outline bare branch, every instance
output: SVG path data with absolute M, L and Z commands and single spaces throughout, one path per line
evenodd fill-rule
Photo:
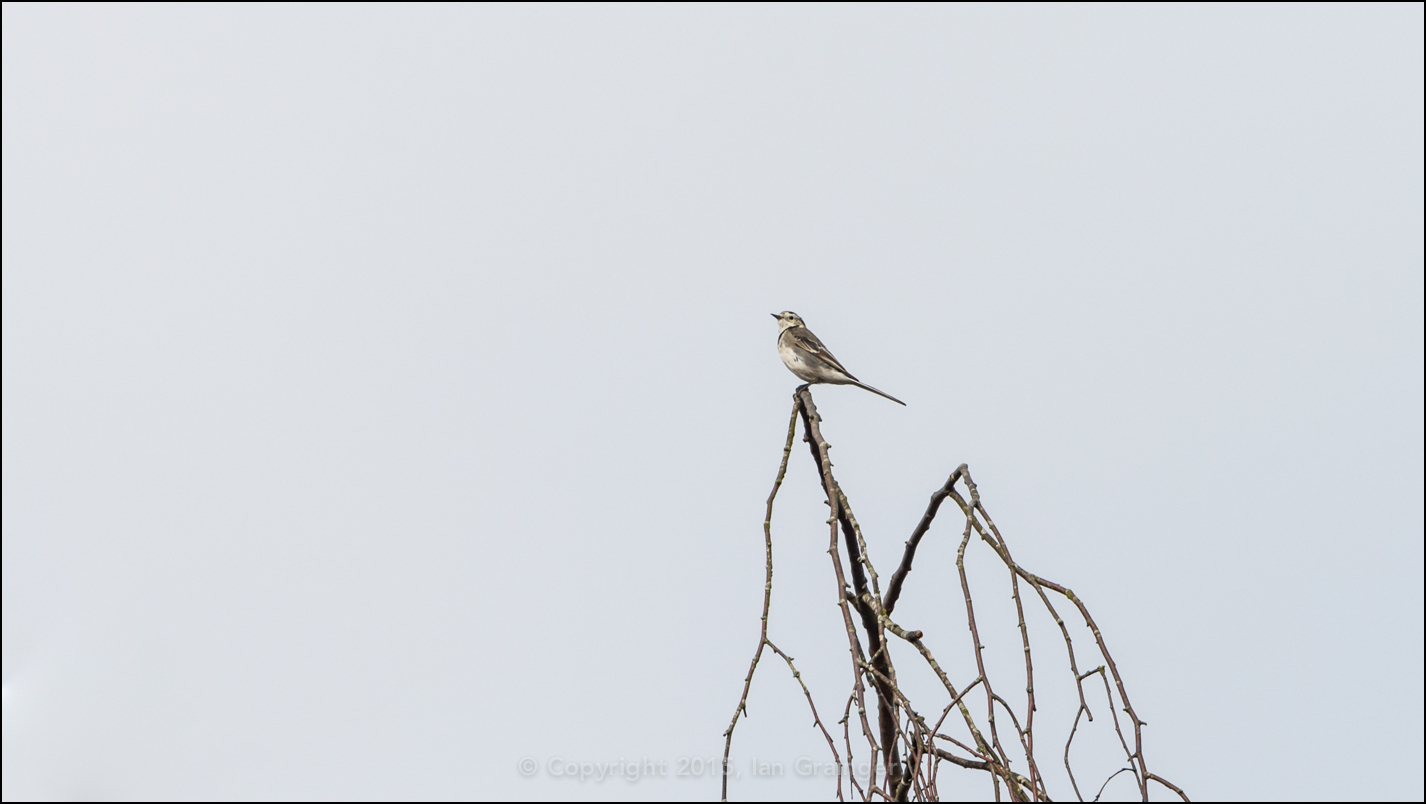
M 746 713 L 746 702 L 753 676 L 767 641 L 767 633 L 772 587 L 773 565 L 772 540 L 770 527 L 774 501 L 784 478 L 790 456 L 800 404 L 795 401 L 790 421 L 782 459 L 773 487 L 767 500 L 764 527 L 766 558 L 766 572 L 765 589 L 758 644 L 747 674 L 741 696 L 729 727 L 725 732 L 725 749 L 722 766 L 722 800 L 727 801 L 727 783 L 728 761 L 732 738 L 739 716 Z
M 1083 688 L 1087 677 L 1101 675 L 1113 726 L 1129 764 L 1108 778 L 1098 793 L 1119 773 L 1130 772 L 1146 802 L 1150 779 L 1188 800 L 1182 789 L 1148 771 L 1143 749 L 1142 722 L 1129 703 L 1123 680 L 1087 605 L 1068 588 L 1026 571 L 1014 560 L 1008 544 L 986 510 L 966 464 L 960 464 L 934 494 L 908 542 L 883 595 L 866 540 L 846 494 L 833 476 L 829 445 L 821 432 L 821 420 L 808 386 L 798 387 L 778 475 L 768 499 L 765 519 L 766 581 L 759 641 L 725 740 L 722 790 L 725 801 L 732 734 L 740 716 L 745 716 L 750 684 L 765 646 L 782 657 L 803 691 L 813 715 L 813 725 L 822 732 L 838 768 L 837 797 L 843 799 L 842 771 L 846 771 L 852 793 L 861 800 L 939 800 L 938 779 L 941 764 L 988 773 L 996 801 L 1001 798 L 1001 782 L 1012 801 L 1051 801 L 1035 752 L 1034 724 L 1037 707 L 1033 653 L 1021 585 L 1026 582 L 1059 628 L 1066 647 L 1067 668 L 1075 684 L 1079 704 L 1064 746 L 1063 760 L 1076 799 L 1082 800 L 1071 762 L 1071 747 L 1082 721 L 1095 722 Z M 846 760 L 844 765 L 833 736 L 820 719 L 812 694 L 790 656 L 767 638 L 773 575 L 771 521 L 773 502 L 786 473 L 798 416 L 829 507 L 829 546 L 841 614 L 853 671 L 852 687 L 841 720 Z M 917 552 L 946 498 L 956 503 L 965 518 L 955 560 L 978 676 L 959 693 L 928 646 L 923 631 L 905 629 L 890 618 L 915 562 Z M 1018 716 L 1012 702 L 996 692 L 989 677 L 965 560 L 974 534 L 1005 564 L 1025 666 L 1024 718 Z M 941 682 L 949 699 L 934 726 L 929 726 L 899 685 L 887 634 L 911 644 Z M 1068 626 L 1053 605 L 1048 592 L 1058 593 L 1075 605 L 1094 637 L 1104 664 L 1081 674 Z M 998 734 L 997 706 L 1008 715 L 1027 763 L 1026 775 L 1016 772 Z M 850 735 L 853 703 L 870 752 L 864 782 L 858 779 Z M 989 738 L 982 733 L 964 698 L 978 686 L 985 698 Z M 967 743 L 940 731 L 952 709 L 958 709 L 969 735 Z M 867 716 L 867 686 L 876 690 L 877 727 L 873 728 Z M 1122 708 L 1133 727 L 1132 748 L 1117 715 Z M 940 740 L 969 754 L 962 757 L 936 744 Z
M 926 511 L 908 541 L 900 564 L 889 582 L 883 609 L 889 614 L 893 611 L 907 576 L 911 570 L 917 547 L 928 530 L 942 503 L 950 493 L 956 482 L 967 469 L 966 464 L 961 464 L 950 476 L 942 488 L 932 495 Z

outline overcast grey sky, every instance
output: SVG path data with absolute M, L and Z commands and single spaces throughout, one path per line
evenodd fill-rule
M 838 472 L 884 574 L 945 475 L 965 461 L 1020 562 L 1076 590 L 1096 612 L 1143 718 L 1150 766 L 1200 800 L 1422 798 L 1423 20 L 1421 6 L 823 6 L 653 7 L 33 6 L 3 5 L 3 796 L 14 798 L 715 798 L 716 779 L 676 777 L 678 759 L 717 756 L 757 635 L 763 568 L 761 524 L 797 381 L 776 359 L 774 311 L 797 310 L 858 377 L 908 402 L 905 408 L 851 387 L 815 389 Z M 816 475 L 799 444 L 773 523 L 779 561 L 771 633 L 798 661 L 823 710 L 839 709 L 850 681 Z M 762 667 L 733 751 L 737 763 L 826 756 L 785 667 Z M 950 521 L 933 532 L 898 612 L 970 680 Z M 661 759 L 669 773 L 632 782 L 554 779 L 550 761 L 600 761 Z M 831 784 L 788 775 L 736 782 L 734 798 L 831 798 Z M 1017 650 L 1013 631 L 999 631 L 989 651 Z M 967 776 L 956 795 L 990 795 Z M 1046 735 L 1063 726 L 1042 702 Z

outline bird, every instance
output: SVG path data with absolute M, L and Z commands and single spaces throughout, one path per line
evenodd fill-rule
M 809 384 L 820 383 L 857 386 L 905 406 L 904 402 L 861 382 L 843 367 L 825 346 L 807 327 L 799 315 L 790 311 L 770 314 L 777 319 L 780 330 L 778 338 L 778 352 L 783 362 L 792 373 Z

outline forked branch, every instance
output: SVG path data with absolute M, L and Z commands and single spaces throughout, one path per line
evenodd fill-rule
M 749 690 L 765 646 L 782 658 L 801 687 L 838 770 L 836 794 L 841 801 L 847 789 L 859 800 L 939 800 L 938 775 L 942 763 L 987 775 L 997 801 L 1002 785 L 1012 801 L 1051 801 L 1035 752 L 1035 669 L 1020 582 L 1027 584 L 1060 630 L 1067 650 L 1067 667 L 1077 690 L 1078 708 L 1064 746 L 1063 761 L 1075 798 L 1082 800 L 1072 767 L 1071 746 L 1083 720 L 1094 722 L 1083 683 L 1094 674 L 1101 676 L 1114 730 L 1128 763 L 1104 779 L 1104 784 L 1125 771 L 1134 777 L 1141 799 L 1148 801 L 1148 782 L 1154 781 L 1188 801 L 1182 789 L 1149 771 L 1143 748 L 1142 722 L 1129 702 L 1124 681 L 1085 602 L 1065 586 L 1029 572 L 1014 561 L 1008 545 L 984 507 L 967 465 L 959 465 L 935 493 L 905 545 L 901 560 L 883 591 L 847 495 L 833 476 L 830 452 L 808 385 L 797 388 L 780 466 L 765 508 L 766 579 L 759 638 L 732 721 L 726 731 L 721 794 L 726 801 L 732 736 L 740 717 L 745 716 Z M 768 638 L 773 572 L 771 520 L 774 501 L 785 476 L 799 418 L 829 507 L 829 546 L 838 606 L 848 642 L 852 685 L 842 720 L 845 760 L 818 713 L 813 696 L 791 658 Z M 977 676 L 959 692 L 927 644 L 924 632 L 903 628 L 892 617 L 920 548 L 945 500 L 953 500 L 965 518 L 955 562 Z M 1025 663 L 1025 696 L 1022 710 L 997 692 L 988 673 L 965 558 L 973 536 L 989 547 L 1005 566 Z M 898 683 L 887 635 L 909 643 L 933 671 L 948 698 L 935 724 L 930 726 Z M 1069 628 L 1055 609 L 1049 592 L 1070 600 L 1093 635 L 1103 665 L 1080 673 Z M 853 763 L 852 706 L 870 757 L 860 769 Z M 941 732 L 951 712 L 958 712 L 963 737 Z M 986 730 L 982 730 L 966 699 L 983 700 Z M 1008 743 L 1002 743 L 996 711 L 1009 716 Z M 875 691 L 876 727 L 868 719 L 868 691 Z M 1132 741 L 1119 723 L 1118 711 L 1128 714 Z M 1023 772 L 1012 766 L 1023 760 Z

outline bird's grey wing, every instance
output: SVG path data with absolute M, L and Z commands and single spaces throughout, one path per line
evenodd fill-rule
M 788 338 L 793 345 L 811 354 L 827 363 L 851 379 L 857 380 L 832 354 L 825 346 L 811 331 L 804 327 L 793 327 L 785 331 L 782 337 Z

